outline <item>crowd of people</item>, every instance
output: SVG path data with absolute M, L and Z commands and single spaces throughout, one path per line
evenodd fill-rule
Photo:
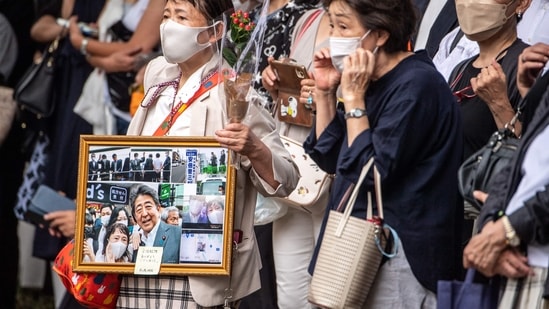
M 207 166 L 233 166 L 235 175 L 233 229 L 242 233 L 232 261 L 230 276 L 122 276 L 117 308 L 315 308 L 307 296 L 329 211 L 338 208 L 358 179 L 361 169 L 372 157 L 381 177 L 385 223 L 395 230 L 397 254 L 382 264 L 362 308 L 437 308 L 437 281 L 463 279 L 467 268 L 475 268 L 483 277 L 502 277 L 499 308 L 544 308 L 548 306 L 549 229 L 548 170 L 549 68 L 549 0 L 325 0 L 321 1 L 143 0 L 98 1 L 82 0 L 33 1 L 0 1 L 0 34 L 18 42 L 0 49 L 0 84 L 14 88 L 35 55 L 56 37 L 60 39 L 54 88 L 56 107 L 53 116 L 38 120 L 43 134 L 31 137 L 16 117 L 0 149 L 0 157 L 9 164 L 0 177 L 1 221 L 13 248 L 17 248 L 18 213 L 24 210 L 37 186 L 44 183 L 72 199 L 76 199 L 80 134 L 124 134 L 136 136 L 213 136 L 224 150 L 208 155 Z M 83 256 L 87 262 L 134 263 L 140 246 L 163 246 L 162 263 L 180 263 L 181 227 L 185 224 L 216 224 L 223 223 L 225 203 L 194 195 L 186 213 L 175 207 L 162 207 L 156 190 L 146 184 L 132 187 L 127 206 L 106 204 L 86 210 Z M 233 69 L 225 60 L 219 47 L 227 39 L 228 19 L 235 7 L 246 8 L 246 15 L 267 29 L 255 56 L 257 67 L 249 94 L 249 116 L 240 122 L 228 122 L 224 96 L 229 86 L 220 75 Z M 501 172 L 488 192 L 475 191 L 480 207 L 465 202 L 458 190 L 457 172 L 463 161 L 484 146 L 494 131 L 509 126 L 520 104 L 524 106 L 512 130 L 521 143 L 512 162 Z M 90 153 L 88 180 L 169 182 L 172 159 L 169 153 L 131 154 L 121 159 L 115 154 Z M 271 64 L 286 57 L 305 67 L 309 75 L 301 81 L 298 101 L 313 111 L 313 126 L 288 122 L 278 117 L 281 76 Z M 285 147 L 283 137 L 296 140 L 319 168 L 334 177 L 314 207 L 296 207 L 285 199 L 296 187 L 300 177 L 307 178 Z M 33 242 L 33 255 L 49 262 L 76 232 L 75 210 L 45 214 L 49 227 L 35 227 L 34 237 L 24 237 L 20 242 Z M 17 254 L 3 257 L 11 290 L 7 290 L 0 307 L 14 309 L 19 260 L 26 258 Z M 264 225 L 253 225 L 256 203 L 271 203 L 287 211 Z M 367 192 L 374 190 L 372 175 L 363 182 L 352 216 L 366 217 Z M 82 308 L 72 296 L 62 290 L 56 297 L 56 308 Z M 136 111 L 130 111 L 130 89 L 141 84 L 145 93 Z M 97 37 L 81 33 L 80 22 L 98 30 Z M 219 186 L 222 197 L 226 187 Z

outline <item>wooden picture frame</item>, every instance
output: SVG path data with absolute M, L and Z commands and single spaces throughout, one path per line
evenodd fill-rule
M 80 146 L 75 247 L 73 266 L 75 272 L 88 272 L 134 274 L 143 274 L 136 270 L 143 260 L 133 260 L 137 253 L 133 248 L 134 243 L 143 247 L 163 247 L 162 260 L 157 272 L 149 274 L 192 275 L 230 275 L 233 233 L 233 215 L 236 173 L 233 167 L 229 166 L 229 152 L 212 137 L 154 137 L 81 135 Z M 111 203 L 115 207 L 124 207 L 128 218 L 128 235 L 123 227 L 112 233 L 112 238 L 102 237 L 110 230 L 102 226 L 101 219 L 90 220 L 92 209 L 99 215 L 101 205 Z M 157 193 L 161 207 L 140 207 L 138 189 L 143 185 Z M 179 211 L 178 225 L 169 226 L 158 217 L 161 210 L 174 205 Z M 150 154 L 153 162 L 159 156 L 164 163 L 160 171 L 150 169 Z M 148 245 L 144 245 L 146 232 L 152 225 L 159 228 L 150 230 Z M 181 233 L 181 239 L 175 234 L 162 234 L 166 231 L 173 232 L 175 226 Z M 84 249 L 94 248 L 94 257 L 84 253 Z M 123 239 L 128 237 L 126 250 L 113 248 L 125 245 Z M 108 251 L 101 252 L 101 241 L 104 248 L 111 241 Z M 134 215 L 130 204 L 133 200 L 137 206 Z M 123 252 L 121 257 L 114 261 L 115 252 Z M 96 162 L 90 162 L 94 153 Z M 119 241 L 122 245 L 111 245 Z M 225 162 L 219 162 L 223 155 Z M 171 160 L 168 167 L 167 156 Z M 138 198 L 132 200 L 132 194 Z M 169 260 L 170 255 L 176 259 Z

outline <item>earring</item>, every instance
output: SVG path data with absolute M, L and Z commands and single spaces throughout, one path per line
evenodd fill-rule
M 518 19 L 521 19 L 522 17 L 522 11 L 519 11 L 517 15 Z

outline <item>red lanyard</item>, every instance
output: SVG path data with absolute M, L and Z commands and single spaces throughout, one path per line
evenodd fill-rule
M 177 106 L 173 107 L 172 109 L 161 124 L 156 130 L 152 136 L 164 136 L 170 129 L 173 124 L 182 113 L 198 98 L 211 88 L 219 84 L 218 71 L 215 71 L 214 73 L 207 77 L 201 82 L 201 86 L 189 100 L 187 103 L 184 103 L 180 100 Z M 177 94 L 177 88 L 176 90 L 176 96 Z

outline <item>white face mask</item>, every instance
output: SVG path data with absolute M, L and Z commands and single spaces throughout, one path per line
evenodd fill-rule
M 219 224 L 223 223 L 223 216 L 224 212 L 219 210 L 215 210 L 208 213 L 208 218 L 211 224 Z
M 101 222 L 103 226 L 107 226 L 108 223 L 110 219 L 110 215 L 106 215 L 101 217 Z
M 120 241 L 116 241 L 118 242 L 110 242 L 111 249 L 111 253 L 112 253 L 115 260 L 117 260 L 121 258 L 124 254 L 126 252 L 127 246 L 127 245 Z
M 178 23 L 172 20 L 168 20 L 160 25 L 160 31 L 162 50 L 165 58 L 167 62 L 175 64 L 184 62 L 200 51 L 211 45 L 211 43 L 207 42 L 203 44 L 198 43 L 197 39 L 199 34 L 210 27 L 189 27 Z
M 124 224 L 126 226 L 128 226 L 128 220 L 122 220 L 117 222 Z
M 361 46 L 362 40 L 366 38 L 370 34 L 371 30 L 369 30 L 361 37 L 329 37 L 329 42 L 330 52 L 332 64 L 338 72 L 342 73 L 344 66 L 343 60 L 347 56 L 353 52 Z M 374 54 L 377 50 L 377 46 L 374 52 Z

